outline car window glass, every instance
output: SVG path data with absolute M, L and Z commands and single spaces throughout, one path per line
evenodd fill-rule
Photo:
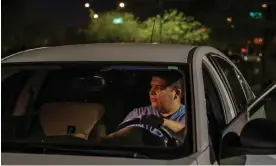
M 219 69 L 222 73 L 223 78 L 225 82 L 228 86 L 228 88 L 233 100 L 237 107 L 237 110 L 238 112 L 242 110 L 247 104 L 247 99 L 245 91 L 243 86 L 246 84 L 245 80 L 240 76 L 231 64 L 230 64 L 226 61 L 218 57 L 212 57 Z
M 276 104 L 276 91 L 275 89 L 269 93 L 265 98 L 260 101 L 260 104 L 257 104 L 248 114 L 248 116 L 249 120 L 257 119 L 258 118 L 263 118 L 272 120 L 276 121 L 276 110 L 275 112 Z
M 261 118 L 266 118 L 265 107 L 263 106 L 255 112 L 250 114 L 249 119 L 251 120 Z

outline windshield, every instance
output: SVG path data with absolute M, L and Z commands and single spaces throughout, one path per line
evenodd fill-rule
M 188 106 L 186 100 L 188 90 L 185 86 L 188 79 L 186 71 L 186 66 L 175 66 L 171 70 L 172 66 L 130 66 L 122 65 L 118 66 L 98 65 L 86 65 L 78 66 L 62 65 L 58 67 L 46 67 L 40 68 L 36 66 L 4 67 L 3 71 L 5 78 L 2 78 L 2 143 L 7 146 L 14 146 L 20 144 L 24 144 L 14 149 L 19 149 L 23 147 L 53 147 L 53 145 L 62 146 L 67 148 L 84 147 L 91 150 L 97 147 L 104 147 L 108 149 L 114 147 L 133 148 L 144 148 L 145 154 L 147 147 L 164 149 L 169 148 L 174 148 L 182 146 L 187 137 L 183 132 L 179 136 L 178 131 L 174 131 L 167 125 L 167 129 L 162 127 L 164 122 L 158 122 L 164 118 L 169 121 L 173 120 L 183 125 L 183 130 L 188 130 L 186 127 L 187 118 L 185 114 Z M 17 72 L 9 72 L 14 70 L 17 69 Z M 186 147 L 186 151 L 189 151 L 189 147 Z

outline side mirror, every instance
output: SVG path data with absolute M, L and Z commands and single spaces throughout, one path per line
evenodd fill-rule
M 260 118 L 259 119 L 255 119 L 248 122 L 244 127 L 241 132 L 240 137 L 241 148 L 244 154 L 276 154 L 276 122 L 272 120 Z

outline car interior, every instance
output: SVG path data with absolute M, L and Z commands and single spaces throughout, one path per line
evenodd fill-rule
M 46 139 L 60 138 L 60 136 L 66 136 L 70 135 L 93 143 L 97 143 L 101 137 L 116 131 L 116 127 L 123 121 L 127 114 L 135 108 L 150 105 L 148 94 L 152 72 L 140 70 L 115 70 L 101 71 L 94 69 L 85 69 L 68 68 L 60 70 L 23 71 L 13 75 L 8 79 L 17 82 L 12 84 L 4 82 L 3 86 L 10 88 L 19 82 L 21 83 L 17 91 L 3 102 L 4 108 L 12 111 L 4 113 L 5 119 L 13 123 L 5 123 L 5 134 L 6 139 L 13 139 L 23 141 L 40 142 Z M 4 93 L 10 94 L 9 92 L 4 91 Z

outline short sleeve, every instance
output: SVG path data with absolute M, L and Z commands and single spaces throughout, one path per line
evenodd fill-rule
M 185 124 L 186 122 L 186 118 L 185 113 L 179 120 L 180 123 Z
M 139 118 L 139 113 L 138 109 L 134 109 L 125 117 L 124 122 L 127 121 L 137 118 Z
M 123 122 L 131 120 L 137 118 L 141 118 L 141 116 L 146 115 L 150 115 L 152 114 L 157 115 L 159 114 L 154 111 L 156 110 L 153 110 L 151 106 L 145 106 L 147 107 L 142 107 L 133 109 L 126 117 Z

